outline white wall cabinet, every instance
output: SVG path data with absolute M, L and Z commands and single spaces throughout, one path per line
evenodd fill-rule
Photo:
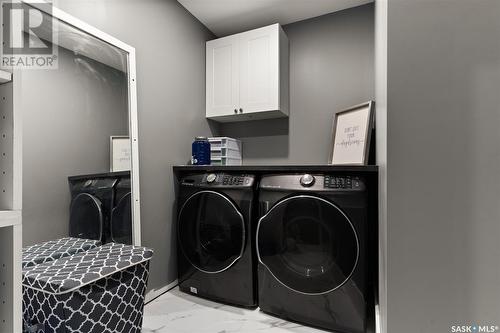
M 288 116 L 289 108 L 289 52 L 288 39 L 279 23 L 269 26 L 210 41 L 206 45 L 206 117 L 221 122 L 228 122 L 283 117 Z
M 240 72 L 239 65 L 239 38 L 236 36 L 230 36 L 207 42 L 207 71 L 206 75 L 207 117 L 214 117 L 232 115 L 234 110 L 239 106 L 239 76 Z

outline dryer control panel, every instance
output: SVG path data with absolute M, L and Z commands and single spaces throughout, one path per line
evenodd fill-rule
M 259 187 L 268 190 L 289 190 L 308 191 L 319 192 L 342 191 L 346 192 L 351 191 L 362 191 L 366 190 L 365 180 L 359 176 L 351 174 L 337 174 L 299 174 L 273 175 L 265 176 L 261 179 Z
M 334 189 L 361 189 L 363 186 L 363 184 L 359 177 L 346 176 L 342 176 L 324 175 L 324 187 Z

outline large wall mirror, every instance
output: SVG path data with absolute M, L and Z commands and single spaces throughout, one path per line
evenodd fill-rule
M 23 244 L 29 245 L 48 240 L 69 236 L 140 245 L 140 217 L 135 60 L 134 48 L 104 33 L 57 9 L 30 4 L 35 9 L 34 14 L 45 16 L 43 22 L 51 22 L 52 26 L 42 24 L 38 36 L 52 43 L 57 55 L 55 68 L 18 70 L 13 73 L 20 81 L 23 129 Z

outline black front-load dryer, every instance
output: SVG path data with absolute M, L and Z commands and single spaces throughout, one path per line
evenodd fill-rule
M 133 241 L 132 237 L 133 233 L 132 212 L 132 193 L 130 175 L 119 179 L 115 186 L 115 200 L 111 215 L 110 226 L 110 236 L 112 242 L 124 244 L 133 245 Z
M 180 179 L 178 194 L 178 221 L 177 225 L 178 245 L 178 274 L 180 290 L 189 293 L 213 300 L 240 306 L 251 307 L 256 305 L 256 292 L 254 274 L 255 261 L 252 249 L 253 240 L 252 223 L 252 208 L 254 200 L 254 176 L 244 174 L 208 173 L 187 176 Z
M 264 311 L 294 321 L 338 332 L 359 333 L 366 331 L 368 318 L 374 305 L 372 292 L 370 266 L 371 251 L 368 240 L 369 221 L 368 216 L 368 195 L 365 179 L 352 175 L 339 175 L 333 174 L 307 175 L 276 175 L 264 176 L 261 180 L 259 188 L 259 198 L 260 216 L 257 227 L 256 236 L 258 263 L 259 307 Z

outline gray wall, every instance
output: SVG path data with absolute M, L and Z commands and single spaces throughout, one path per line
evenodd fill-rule
M 245 164 L 319 164 L 327 162 L 331 146 L 331 132 L 334 113 L 350 106 L 374 99 L 374 5 L 370 4 L 283 26 L 290 43 L 290 118 L 226 124 L 220 125 L 219 135 L 241 138 L 243 142 L 243 155 Z
M 205 99 L 205 41 L 215 37 L 174 0 L 150 0 L 146 1 L 120 0 L 99 1 L 83 0 L 72 0 L 59 3 L 60 8 L 135 47 L 137 51 L 138 95 L 142 212 L 141 220 L 144 244 L 155 249 L 149 289 L 157 289 L 176 279 L 175 258 L 175 235 L 172 229 L 174 196 L 171 169 L 172 165 L 185 163 L 189 157 L 190 144 L 194 136 L 217 134 L 243 138 L 245 163 L 251 164 L 282 163 L 325 163 L 330 149 L 331 127 L 334 111 L 374 98 L 374 75 L 373 6 L 369 5 L 286 26 L 285 30 L 290 38 L 291 96 L 291 118 L 285 119 L 220 125 L 210 124 L 204 119 Z
M 58 70 L 25 70 L 22 75 L 23 122 L 23 243 L 27 245 L 68 235 L 70 195 L 67 176 L 109 171 L 109 135 L 128 135 L 127 79 L 124 73 L 78 55 L 59 47 Z
M 388 332 L 450 332 L 450 325 L 469 324 L 500 325 L 500 313 L 500 222 L 500 93 L 500 2 L 496 0 L 471 1 L 467 0 L 388 0 L 388 15 L 387 130 L 387 261 Z
M 105 1 L 83 0 L 66 0 L 58 2 L 60 8 L 78 18 L 135 47 L 137 55 L 137 76 L 140 164 L 142 241 L 144 245 L 152 247 L 155 251 L 149 284 L 150 290 L 160 288 L 176 279 L 175 238 L 172 228 L 174 193 L 171 166 L 177 164 L 185 164 L 190 157 L 191 143 L 195 135 L 211 135 L 211 130 L 204 116 L 205 104 L 205 41 L 214 36 L 175 0 L 109 0 Z
M 174 196 L 170 165 L 186 163 L 193 135 L 216 134 L 237 137 L 243 139 L 245 164 L 283 163 L 326 163 L 330 146 L 333 112 L 374 97 L 373 78 L 373 6 L 369 5 L 286 26 L 285 30 L 290 38 L 291 114 L 290 119 L 283 119 L 235 124 L 213 125 L 213 132 L 204 118 L 205 80 L 204 41 L 215 37 L 175 1 L 114 1 L 100 2 L 72 0 L 59 3 L 61 8 L 137 48 L 137 55 L 140 151 L 141 162 L 142 228 L 144 244 L 153 247 L 156 252 L 149 286 L 156 289 L 176 279 L 174 251 L 175 238 L 172 232 L 172 205 Z M 110 13 L 121 20 L 107 20 Z

